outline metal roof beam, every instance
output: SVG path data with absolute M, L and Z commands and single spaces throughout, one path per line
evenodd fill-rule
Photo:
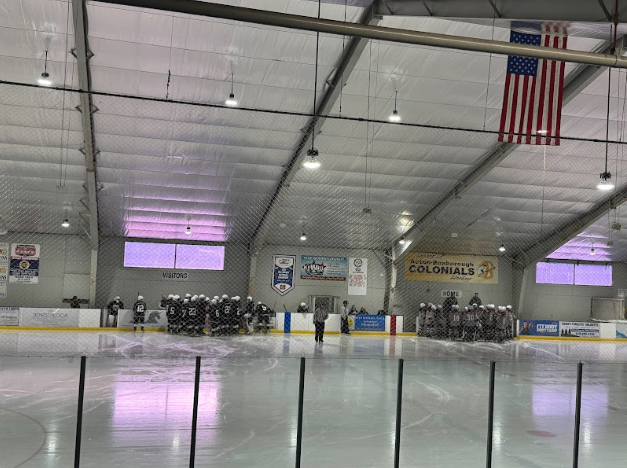
M 430 225 L 437 220 L 438 216 L 456 199 L 460 197 L 482 180 L 484 176 L 494 169 L 520 145 L 509 143 L 496 143 L 486 154 L 477 165 L 471 168 L 452 190 L 445 194 L 428 212 L 415 222 L 412 226 L 403 236 L 406 241 L 402 250 L 401 255 L 413 244 L 414 245 L 425 235 Z M 604 67 L 590 66 L 580 67 L 576 74 L 564 88 L 563 97 L 563 107 L 569 103 L 606 70 Z M 609 51 L 611 46 L 606 46 L 605 52 Z M 399 238 L 393 245 L 397 245 Z M 622 39 L 619 49 L 622 48 Z
M 327 118 L 314 116 L 310 120 L 306 130 L 289 162 L 284 166 L 284 170 L 280 180 L 271 198 L 253 235 L 251 243 L 251 250 L 256 253 L 263 245 L 264 233 L 273 210 L 282 193 L 290 184 L 301 165 L 302 160 L 305 156 L 314 132 L 319 133 Z M 348 80 L 367 44 L 367 39 L 353 37 L 349 42 L 337 66 L 336 71 L 329 83 L 329 88 L 320 101 L 316 114 L 320 116 L 328 115 L 339 98 L 342 89 Z M 360 20 L 360 24 L 377 25 L 380 21 L 380 17 L 374 15 L 372 6 L 365 11 Z
M 95 307 L 97 253 L 99 244 L 96 169 L 96 158 L 97 152 L 94 132 L 93 117 L 94 108 L 91 95 L 87 93 L 80 93 L 80 105 L 81 119 L 84 137 L 84 146 L 81 151 L 85 154 L 86 172 L 86 188 L 88 196 L 89 220 L 89 235 L 91 251 L 90 288 L 90 307 Z M 72 0 L 72 9 L 75 38 L 75 47 L 74 52 L 77 62 L 79 88 L 84 91 L 91 91 L 91 82 L 89 66 L 89 60 L 93 54 L 89 48 L 88 39 L 87 18 L 85 4 L 85 0 Z

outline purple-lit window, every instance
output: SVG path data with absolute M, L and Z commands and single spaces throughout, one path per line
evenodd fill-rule
M 547 284 L 554 284 L 573 285 L 575 276 L 574 264 L 566 263 L 551 263 L 539 262 L 536 266 L 536 283 Z
M 575 285 L 601 286 L 612 286 L 612 265 L 581 264 L 575 266 Z
M 224 270 L 225 247 L 221 246 L 191 245 L 185 244 L 177 244 L 176 249 L 176 269 L 192 269 L 215 270 Z
M 149 268 L 174 268 L 175 260 L 175 244 L 151 243 L 125 242 L 124 263 L 124 267 Z

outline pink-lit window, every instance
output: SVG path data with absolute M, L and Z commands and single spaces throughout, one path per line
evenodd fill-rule
M 578 285 L 601 286 L 612 286 L 612 265 L 603 265 L 581 264 L 575 266 L 575 284 Z
M 589 264 L 553 263 L 539 262 L 536 266 L 536 283 L 542 284 L 581 285 L 588 286 L 612 286 L 612 265 Z
M 124 261 L 124 267 L 147 268 L 174 268 L 175 262 L 175 244 L 154 243 L 132 242 L 125 242 Z

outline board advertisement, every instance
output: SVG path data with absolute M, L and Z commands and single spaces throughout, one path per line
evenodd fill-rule
M 40 248 L 40 244 L 33 244 L 17 243 L 11 245 L 10 273 L 9 280 L 10 283 L 26 284 L 38 284 L 39 274 Z
M 8 268 L 9 260 L 9 244 L 7 243 L 0 243 L 0 266 L 7 266 Z
M 367 278 L 368 258 L 349 258 L 348 285 L 348 295 L 367 295 Z
M 623 339 L 627 339 L 627 323 L 616 323 L 616 338 Z
M 19 326 L 19 308 L 13 307 L 0 307 L 0 326 Z
M 8 278 L 9 274 L 8 265 L 0 265 L 0 284 L 5 283 L 5 285 L 8 281 Z
M 560 336 L 563 337 L 600 338 L 600 323 L 582 322 L 560 322 Z
M 166 329 L 167 323 L 166 310 L 149 310 L 145 312 L 144 329 Z M 124 309 L 119 311 L 118 322 L 118 328 L 125 329 L 133 329 L 133 311 L 129 309 Z
M 346 281 L 348 269 L 348 258 L 344 257 L 310 256 L 308 255 L 301 255 L 301 264 L 300 275 L 301 279 L 314 280 L 341 281 Z
M 559 321 L 545 320 L 519 320 L 519 325 L 518 336 L 540 336 L 559 337 Z
M 273 255 L 273 265 L 272 288 L 279 294 L 283 296 L 289 293 L 294 287 L 294 282 L 295 262 L 296 256 L 292 255 Z
M 80 309 L 28 308 L 20 308 L 21 321 L 20 326 L 31 327 L 79 327 L 79 319 Z
M 498 257 L 486 256 L 472 256 L 437 254 L 431 253 L 409 252 L 405 261 L 405 279 L 412 281 L 477 284 L 498 284 Z
M 381 332 L 385 332 L 385 316 L 365 315 L 352 315 L 348 317 L 349 327 L 350 331 L 360 331 Z

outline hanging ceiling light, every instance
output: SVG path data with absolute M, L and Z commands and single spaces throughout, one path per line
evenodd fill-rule
M 402 245 L 406 244 L 404 243 L 406 242 L 404 237 L 401 237 L 399 240 L 399 244 Z
M 42 86 L 47 86 L 47 87 L 52 85 L 52 82 L 49 77 L 50 77 L 49 73 L 47 71 L 47 62 L 48 52 L 46 49 L 45 55 L 45 59 L 44 72 L 43 72 L 38 80 L 38 84 Z
M 68 219 L 64 219 L 61 225 L 65 228 L 69 228 L 70 226 L 69 220 Z
M 186 236 L 187 235 L 191 235 L 191 227 L 189 226 L 188 225 L 185 231 Z
M 397 106 L 397 95 L 398 91 L 395 91 L 394 105 L 394 109 L 393 112 L 389 115 L 388 119 L 390 122 L 394 122 L 396 123 L 401 121 L 402 120 L 400 114 L 398 113 Z
M 302 164 L 305 168 L 310 169 L 317 169 L 321 167 L 321 163 L 318 158 L 318 150 L 314 148 L 310 148 L 307 152 L 307 157 Z
M 607 109 L 606 135 L 605 156 L 605 170 L 600 175 L 601 180 L 597 185 L 597 189 L 604 191 L 608 191 L 614 189 L 615 185 L 611 182 L 611 174 L 608 169 L 609 147 L 610 104 L 611 78 L 611 67 L 608 73 L 608 86 Z M 595 255 L 592 252 L 591 255 Z
M 228 98 L 225 102 L 225 106 L 226 105 L 230 107 L 235 107 L 238 105 L 238 101 L 235 99 L 234 90 L 234 72 L 232 72 L 231 75 L 231 91 Z
M 307 237 L 305 232 L 303 232 L 300 237 L 300 240 L 303 241 L 303 242 L 307 240 Z
M 596 252 L 595 254 L 595 250 L 593 246 L 590 250 L 590 254 L 591 256 L 595 256 Z
M 501 244 L 500 248 L 499 246 L 499 251 L 501 252 L 505 252 L 506 250 L 506 246 L 505 248 L 504 244 Z

